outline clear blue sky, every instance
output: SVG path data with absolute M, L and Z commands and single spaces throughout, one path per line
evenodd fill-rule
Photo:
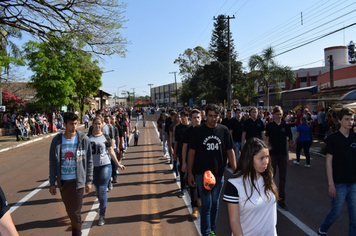
M 229 21 L 236 51 L 239 55 L 238 60 L 243 60 L 246 72 L 248 69 L 246 63 L 251 55 L 258 54 L 266 47 L 273 46 L 276 50 L 277 54 L 333 31 L 356 22 L 356 2 L 352 0 L 336 0 L 328 1 L 308 0 L 288 1 L 244 0 L 193 0 L 170 1 L 164 0 L 142 1 L 129 1 L 126 11 L 125 16 L 128 21 L 121 32 L 131 43 L 128 47 L 128 52 L 126 58 L 121 58 L 117 56 L 107 57 L 100 65 L 104 71 L 115 70 L 112 72 L 103 74 L 102 78 L 104 91 L 114 94 L 121 85 L 120 91 L 125 90 L 132 92 L 134 87 L 137 95 L 150 95 L 148 84 L 153 83 L 153 87 L 174 82 L 174 75 L 168 73 L 180 70 L 173 62 L 185 49 L 200 46 L 207 48 L 209 45 L 214 22 L 213 17 L 220 14 L 235 15 L 235 19 Z M 305 46 L 279 56 L 275 59 L 281 64 L 290 66 L 294 69 L 310 67 L 316 67 L 324 65 L 324 47 L 346 45 L 352 40 L 356 43 L 356 25 Z M 181 82 L 181 77 L 177 73 L 177 82 Z M 301 11 L 303 15 L 303 25 L 301 25 Z

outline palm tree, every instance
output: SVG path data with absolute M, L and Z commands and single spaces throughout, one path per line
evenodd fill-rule
M 270 85 L 275 84 L 275 91 L 281 91 L 280 87 L 278 82 L 282 82 L 286 80 L 293 84 L 295 81 L 295 75 L 289 66 L 282 66 L 277 64 L 274 60 L 275 55 L 272 47 L 267 47 L 269 48 L 264 49 L 261 56 L 256 54 L 251 56 L 248 64 L 251 71 L 251 77 L 255 79 L 256 83 L 264 86 L 265 92 L 265 96 L 266 106 L 269 107 L 269 89 Z M 277 97 L 280 95 L 277 93 Z

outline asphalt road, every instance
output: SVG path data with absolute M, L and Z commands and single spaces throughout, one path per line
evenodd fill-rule
M 130 146 L 123 162 L 128 170 L 120 171 L 118 182 L 108 194 L 108 203 L 105 226 L 97 226 L 98 215 L 96 210 L 98 206 L 95 201 L 96 197 L 93 191 L 85 196 L 82 211 L 82 219 L 86 221 L 83 226 L 83 235 L 152 235 L 156 236 L 175 235 L 181 235 L 192 236 L 199 235 L 195 222 L 189 217 L 189 209 L 183 200 L 177 197 L 179 192 L 176 180 L 166 159 L 163 155 L 162 148 L 159 144 L 154 124 L 149 120 L 146 127 L 142 127 L 142 121 L 138 124 L 141 135 L 138 146 Z M 70 235 L 69 221 L 59 194 L 51 196 L 48 191 L 49 186 L 46 182 L 48 178 L 48 158 L 49 146 L 52 138 L 48 138 L 0 153 L 0 183 L 12 208 L 12 217 L 20 235 Z M 330 199 L 327 194 L 327 183 L 325 171 L 325 161 L 324 157 L 312 155 L 311 168 L 304 168 L 303 159 L 300 166 L 289 165 L 287 174 L 286 201 L 290 211 L 279 210 L 277 227 L 278 235 L 296 236 L 313 235 L 330 209 Z M 216 232 L 217 235 L 231 235 L 229 224 L 226 204 L 221 201 Z M 348 234 L 348 219 L 346 206 L 338 220 L 329 231 L 328 235 L 335 235 L 340 236 Z M 293 150 L 291 150 L 290 164 L 295 157 Z M 227 177 L 230 172 L 226 172 Z

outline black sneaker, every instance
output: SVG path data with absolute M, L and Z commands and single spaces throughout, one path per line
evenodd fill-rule
M 118 181 L 117 180 L 117 176 L 114 176 L 112 182 L 113 183 L 117 183 Z
M 325 232 L 321 232 L 320 229 L 320 227 L 317 232 L 318 234 L 318 236 L 325 236 L 328 234 Z
M 101 226 L 105 224 L 105 221 L 104 216 L 100 216 L 99 218 L 98 225 Z
M 278 203 L 279 207 L 286 211 L 288 211 L 288 207 L 286 205 L 284 201 L 278 201 Z

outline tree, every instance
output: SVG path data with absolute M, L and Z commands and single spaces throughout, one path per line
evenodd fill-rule
M 353 41 L 350 41 L 349 46 L 348 44 L 348 49 L 349 63 L 354 64 L 356 64 L 356 56 L 355 45 Z
M 89 97 L 90 95 L 95 94 L 98 89 L 102 86 L 101 77 L 103 72 L 98 65 L 98 61 L 91 61 L 91 55 L 87 53 L 83 56 L 85 61 L 78 61 L 78 67 L 79 75 L 72 77 L 75 83 L 75 87 L 74 91 L 79 98 L 80 117 L 83 117 L 85 98 Z M 83 122 L 81 119 L 81 123 Z
M 2 58 L 0 66 L 1 67 L 0 72 L 0 85 L 1 83 L 3 78 L 6 77 L 7 82 L 8 81 L 13 78 L 10 74 L 10 65 L 14 65 L 16 66 L 20 65 L 24 65 L 24 63 L 21 59 L 22 54 L 20 49 L 17 47 L 18 46 L 9 39 L 14 38 L 21 38 L 22 36 L 21 31 L 15 28 L 10 27 L 6 25 L 1 25 L 0 23 L 0 50 Z
M 261 56 L 256 54 L 251 56 L 248 64 L 251 71 L 251 78 L 254 78 L 257 84 L 264 85 L 266 106 L 269 107 L 269 88 L 273 83 L 276 91 L 280 91 L 279 82 L 288 81 L 292 84 L 295 82 L 295 77 L 294 73 L 289 66 L 282 66 L 277 64 L 274 60 L 274 51 L 272 47 L 267 47 L 269 48 L 264 49 Z
M 6 1 L 0 1 L 0 24 L 4 25 L 30 33 L 33 36 L 40 39 L 44 42 L 48 42 L 48 46 L 56 46 L 57 42 L 59 41 L 71 48 L 75 48 L 99 55 L 108 55 L 117 54 L 121 56 L 125 56 L 127 41 L 121 34 L 120 31 L 126 21 L 123 15 L 123 11 L 127 6 L 123 3 L 118 4 L 118 0 L 82 0 L 78 1 L 74 0 L 59 1 L 27 0 L 8 0 Z M 70 36 L 74 41 L 66 41 Z
M 245 83 L 234 84 L 233 87 L 233 94 L 234 98 L 237 98 L 242 106 L 249 106 L 254 98 L 252 97 L 256 95 L 255 88 L 255 82 L 251 79 L 249 75 L 245 74 L 243 74 L 242 78 L 244 82 Z
M 242 70 L 242 63 L 237 60 L 237 53 L 234 46 L 234 41 L 232 37 L 232 33 L 228 34 L 228 23 L 225 15 L 219 15 L 214 23 L 214 28 L 211 39 L 209 51 L 214 60 L 211 64 L 206 66 L 208 79 L 210 80 L 215 93 L 215 98 L 217 103 L 220 102 L 220 103 L 227 98 L 228 67 L 229 55 L 231 59 L 231 84 L 235 84 L 241 82 Z M 229 39 L 230 36 L 230 49 L 228 43 Z
M 183 54 L 180 54 L 178 58 L 173 63 L 179 65 L 179 74 L 182 75 L 182 76 L 184 80 L 188 80 L 192 78 L 196 73 L 199 68 L 199 67 L 204 66 L 210 63 L 211 58 L 209 54 L 203 47 L 199 46 L 198 46 L 193 49 L 189 48 L 185 50 Z
M 22 105 L 23 107 L 26 103 L 26 101 L 24 101 L 24 98 L 18 96 L 13 94 L 13 93 L 7 90 L 2 90 L 2 94 L 3 104 L 9 107 L 11 107 L 15 110 Z
M 228 61 L 228 26 L 224 15 L 219 15 L 214 25 L 214 29 L 211 39 L 210 48 L 207 50 L 199 46 L 193 49 L 189 48 L 174 61 L 174 63 L 179 65 L 180 73 L 183 77 L 183 86 L 181 90 L 181 95 L 182 103 L 190 99 L 188 98 L 194 98 L 194 100 L 205 100 L 209 103 L 222 103 L 227 97 Z M 241 82 L 242 75 L 242 63 L 236 60 L 237 54 L 234 50 L 232 35 L 230 32 L 230 47 L 232 84 Z

